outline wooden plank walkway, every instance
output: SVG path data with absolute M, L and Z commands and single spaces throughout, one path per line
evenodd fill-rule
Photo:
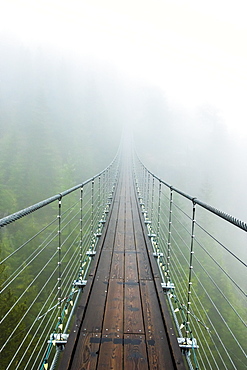
M 84 289 L 78 309 L 74 327 L 71 333 L 59 366 L 60 370 L 105 369 L 128 370 L 135 369 L 152 370 L 185 369 L 183 360 L 166 304 L 156 262 L 153 256 L 149 241 L 143 231 L 144 227 L 134 191 L 132 175 L 127 165 L 122 171 L 109 217 L 99 244 L 99 249 L 94 259 L 86 287 Z

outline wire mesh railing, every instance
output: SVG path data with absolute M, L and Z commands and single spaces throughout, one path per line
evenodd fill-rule
M 137 194 L 149 237 L 152 243 L 154 256 L 157 260 L 163 281 L 162 285 L 168 301 L 177 330 L 178 342 L 187 359 L 189 369 L 246 369 L 246 266 L 246 238 L 247 224 L 196 199 L 175 188 L 157 177 L 146 168 L 136 156 L 133 165 Z
M 1 255 L 0 270 L 0 369 L 39 369 L 54 368 L 60 350 L 66 342 L 68 336 L 71 319 L 80 293 L 86 283 L 87 275 L 89 267 L 97 248 L 97 244 L 107 217 L 118 177 L 119 155 L 111 164 L 103 171 L 85 182 L 52 197 L 0 220 L 0 251 Z

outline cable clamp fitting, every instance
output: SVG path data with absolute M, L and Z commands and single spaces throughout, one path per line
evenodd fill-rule
M 194 338 L 190 339 L 188 338 L 184 338 L 178 337 L 180 338 L 177 338 L 179 346 L 182 350 L 183 353 L 187 353 L 188 352 L 192 349 L 197 349 L 200 347 L 197 344 L 197 340 Z
M 96 251 L 94 250 L 88 250 L 86 253 L 87 256 L 92 257 L 96 255 Z
M 175 289 L 175 286 L 173 282 L 172 284 L 169 280 L 167 283 L 161 283 L 161 286 L 163 290 L 167 291 L 171 289 Z
M 51 343 L 55 346 L 61 347 L 63 348 L 67 342 L 69 335 L 70 334 L 64 334 L 54 333 L 50 335 L 50 339 L 48 340 L 48 344 L 52 344 Z
M 87 282 L 87 280 L 77 280 L 75 281 L 74 282 L 74 286 L 76 286 L 80 288 L 82 288 L 86 286 Z
M 164 254 L 160 252 L 154 252 L 153 255 L 154 257 L 159 258 L 164 256 Z

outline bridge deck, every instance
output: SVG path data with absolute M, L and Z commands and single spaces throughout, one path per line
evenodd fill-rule
M 79 305 L 74 327 L 71 333 L 60 363 L 59 369 L 144 369 L 158 369 L 185 369 L 182 357 L 170 319 L 161 286 L 158 270 L 148 241 L 143 232 L 143 228 L 134 190 L 132 178 L 128 168 L 125 168 L 122 173 L 106 226 L 99 245 L 100 249 L 94 259 L 91 271 Z

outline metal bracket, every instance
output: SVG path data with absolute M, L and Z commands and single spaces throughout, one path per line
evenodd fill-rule
M 172 283 L 169 281 L 166 283 L 161 283 L 162 289 L 167 291 L 168 290 L 176 288 L 175 287 L 174 283 Z
M 51 334 L 50 336 L 50 340 L 48 340 L 49 345 L 51 342 L 55 347 L 55 345 L 59 346 L 64 345 L 66 344 L 69 336 L 69 334 L 61 334 L 55 333 L 57 334 Z
M 96 251 L 94 251 L 88 250 L 86 253 L 86 255 L 92 257 L 96 255 Z
M 75 282 L 74 280 L 74 285 L 80 288 L 84 287 L 85 285 L 86 287 L 87 281 L 88 280 L 76 280 Z
M 187 338 L 183 338 L 179 337 L 181 338 L 177 338 L 178 342 L 180 348 L 185 351 L 189 351 L 191 349 L 197 349 L 200 347 L 197 344 L 197 340 L 194 338 L 191 339 Z
M 164 254 L 160 252 L 155 252 L 154 251 L 153 256 L 157 258 L 165 256 L 164 255 Z

